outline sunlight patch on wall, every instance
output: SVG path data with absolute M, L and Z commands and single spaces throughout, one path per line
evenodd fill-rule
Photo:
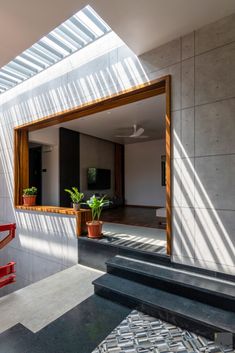
M 173 196 L 175 197 L 174 218 L 174 243 L 175 241 L 174 255 L 194 260 L 207 262 L 213 264 L 215 269 L 217 263 L 220 267 L 219 270 L 225 266 L 234 266 L 235 253 L 232 241 L 228 232 L 227 225 L 221 216 L 222 211 L 215 209 L 208 192 L 202 182 L 200 176 L 195 168 L 193 158 L 189 157 L 176 131 L 174 129 L 175 148 L 178 149 L 175 161 L 174 178 L 174 189 L 178 192 Z

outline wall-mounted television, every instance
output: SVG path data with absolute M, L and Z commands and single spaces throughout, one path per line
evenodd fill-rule
M 107 169 L 93 168 L 88 168 L 87 174 L 87 178 L 88 190 L 101 190 L 110 189 L 111 185 L 111 170 Z

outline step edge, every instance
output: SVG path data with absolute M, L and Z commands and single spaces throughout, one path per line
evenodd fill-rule
M 185 287 L 183 286 L 189 287 L 192 289 L 198 289 L 202 291 L 204 293 L 208 292 L 212 293 L 217 294 L 222 297 L 226 299 L 233 299 L 235 302 L 235 296 L 228 295 L 225 293 L 223 293 L 217 292 L 211 289 L 205 290 L 205 288 L 203 287 L 198 287 L 194 285 L 188 284 L 183 283 L 185 282 L 181 282 L 178 280 L 171 280 L 160 275 L 153 275 L 154 278 L 163 280 L 168 283 L 178 284 L 179 285 L 183 287 Z M 143 271 L 139 270 L 138 271 L 132 268 L 127 267 L 117 264 L 111 264 L 107 260 L 106 265 L 110 267 L 114 267 L 119 269 L 134 273 L 144 275 L 149 278 L 152 277 L 152 276 L 147 273 Z
M 96 279 L 92 282 L 94 286 L 99 286 L 106 289 L 110 290 L 118 294 L 123 295 L 126 297 L 129 297 L 124 292 L 118 289 L 113 288 L 108 285 L 108 286 L 101 283 L 100 285 L 99 280 L 99 279 L 107 276 L 116 277 L 109 274 L 106 274 Z M 157 307 L 162 308 L 170 313 L 173 311 L 168 309 L 162 306 L 155 305 L 155 304 L 145 300 L 146 299 L 138 299 L 140 302 L 140 300 L 144 303 Z M 226 329 L 228 328 L 220 327 L 221 330 L 222 328 L 225 332 L 229 332 L 235 334 L 235 330 L 233 331 Z M 182 315 L 182 317 L 188 318 L 190 319 L 191 317 L 175 311 L 178 315 Z M 196 302 L 200 305 L 207 305 L 208 307 L 212 307 L 210 305 L 199 302 L 195 300 L 193 301 Z M 229 312 L 226 310 L 222 309 L 213 307 L 214 310 L 219 309 L 219 310 L 225 312 Z M 132 296 L 134 295 L 129 295 L 129 296 L 130 297 L 136 299 L 137 297 Z M 203 321 L 199 321 L 198 319 L 194 319 L 194 320 L 199 322 L 205 322 Z M 210 326 L 214 328 L 219 328 L 219 326 Z M 186 300 L 191 301 L 191 299 L 186 298 Z M 124 280 L 131 282 L 130 280 Z M 175 296 L 179 297 L 181 296 L 177 295 Z M 154 290 L 154 288 L 150 288 L 153 290 Z M 208 325 L 211 325 L 209 322 Z
M 190 266 L 187 266 L 187 268 L 178 268 L 173 266 L 169 266 L 162 264 L 156 264 L 151 262 L 147 262 L 142 260 L 117 255 L 104 262 L 107 264 L 116 264 L 115 260 L 119 259 L 120 258 L 125 260 L 123 261 L 130 261 L 136 263 L 142 263 L 148 265 L 146 266 L 155 267 L 159 268 L 158 267 L 171 271 L 178 271 L 187 275 L 191 275 L 197 277 L 202 276 L 206 279 L 219 282 L 222 284 L 227 284 L 235 287 L 235 280 L 231 279 L 226 279 L 213 276 L 213 275 L 201 273 L 193 270 L 194 268 Z
M 162 306 L 159 306 L 155 304 L 145 300 L 141 300 L 136 297 L 129 295 L 129 296 L 123 292 L 116 289 L 111 288 L 104 285 L 103 284 L 95 283 L 94 286 L 101 287 L 105 289 L 106 290 L 112 291 L 124 297 L 129 297 L 137 302 L 142 302 L 142 304 L 151 307 L 161 309 L 169 313 L 170 315 L 173 311 L 168 309 Z M 205 321 L 200 320 L 191 316 L 188 316 L 184 314 L 174 311 L 174 313 L 184 319 L 190 320 L 195 322 L 198 324 L 205 325 L 211 329 L 220 331 L 224 332 L 228 332 L 234 335 L 235 333 L 234 331 L 229 329 L 229 328 L 222 326 L 214 326 L 211 322 Z
M 202 275 L 210 279 L 212 279 L 216 280 L 230 283 L 235 284 L 235 276 L 231 274 L 228 274 L 211 270 L 199 267 L 194 267 L 194 266 L 177 263 L 172 261 L 168 261 L 168 264 L 156 263 L 151 261 L 141 260 L 137 258 L 131 257 L 126 256 L 117 254 L 113 257 L 108 260 L 108 261 L 118 257 L 124 258 L 128 260 L 139 262 L 147 263 L 149 265 L 166 267 L 166 265 L 169 269 L 176 270 L 193 273 L 195 275 Z

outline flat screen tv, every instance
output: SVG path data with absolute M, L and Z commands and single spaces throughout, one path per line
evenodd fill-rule
M 88 178 L 88 190 L 101 190 L 110 189 L 111 185 L 111 170 L 107 169 L 93 168 L 88 168 L 88 174 L 87 172 Z

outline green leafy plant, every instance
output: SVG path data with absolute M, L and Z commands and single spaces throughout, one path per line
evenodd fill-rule
M 73 203 L 75 204 L 79 204 L 82 199 L 83 199 L 84 195 L 83 193 L 80 193 L 77 187 L 72 187 L 71 191 L 70 189 L 65 189 L 66 192 L 70 194 L 70 197 Z
M 23 189 L 23 196 L 35 196 L 37 193 L 37 188 L 33 186 L 32 187 Z
M 87 205 L 91 208 L 92 214 L 92 222 L 99 221 L 101 214 L 102 210 L 104 206 L 109 204 L 109 201 L 107 200 L 105 200 L 105 196 L 101 198 L 97 198 L 94 194 L 87 202 Z

